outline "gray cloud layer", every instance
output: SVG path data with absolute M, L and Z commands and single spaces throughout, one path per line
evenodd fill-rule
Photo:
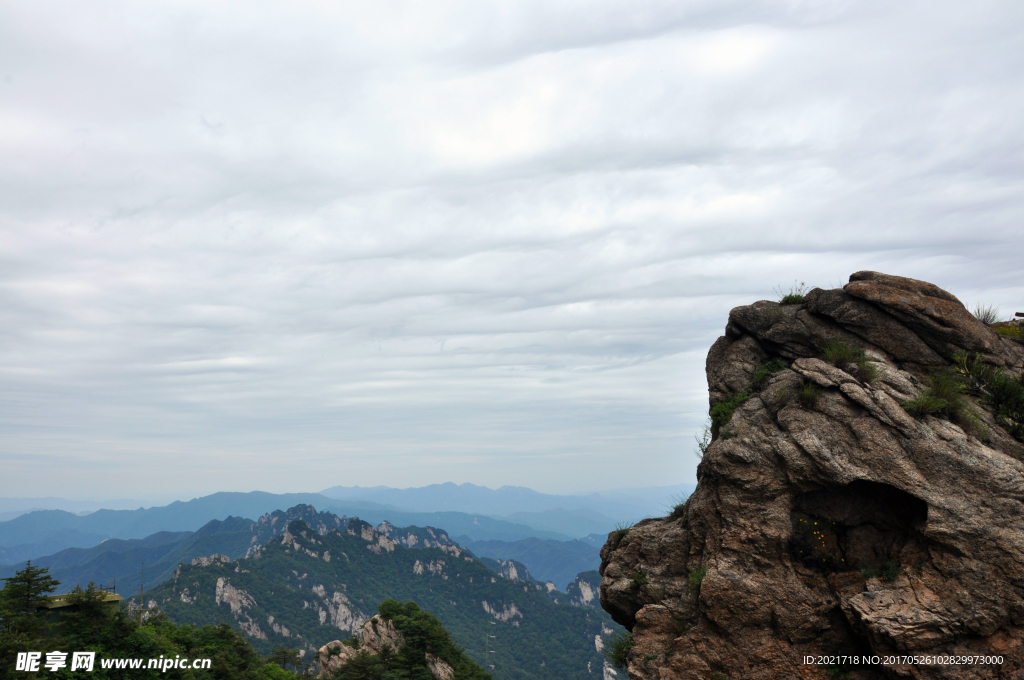
M 1024 312 L 1020 246 L 1024 213 L 1024 8 L 1015 2 L 630 2 L 280 3 L 21 3 L 0 11 L 0 494 L 92 496 L 175 490 L 185 494 L 227 489 L 300 490 L 339 484 L 417 485 L 447 480 L 570 491 L 693 480 L 692 437 L 707 412 L 703 359 L 732 306 L 767 297 L 796 279 L 819 286 L 840 285 L 853 270 L 874 269 L 935 281 L 968 300 Z

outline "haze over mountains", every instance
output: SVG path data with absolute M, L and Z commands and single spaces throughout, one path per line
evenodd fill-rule
M 176 501 L 167 505 L 132 510 L 104 508 L 81 515 L 67 509 L 32 510 L 0 523 L 0 563 L 13 564 L 74 547 L 88 549 L 110 538 L 140 539 L 162 531 L 196 531 L 211 520 L 237 516 L 255 520 L 265 513 L 302 503 L 376 523 L 386 520 L 399 525 L 438 526 L 453 535 L 481 541 L 516 541 L 528 538 L 568 540 L 606 533 L 620 523 L 632 522 L 647 516 L 666 515 L 675 498 L 685 497 L 692 487 L 685 485 L 619 491 L 583 496 L 546 495 L 523 487 L 505 487 L 495 490 L 468 484 L 458 485 L 450 483 L 410 489 L 333 487 L 321 493 L 282 494 L 222 492 L 184 502 Z M 32 507 L 30 501 L 65 508 L 81 507 L 86 502 L 51 499 L 0 499 L 0 507 Z
M 348 517 L 357 517 L 376 525 L 385 520 L 396 526 L 436 526 L 483 557 L 523 562 L 536 577 L 564 589 L 577 573 L 598 567 L 598 551 L 607 534 L 619 524 L 666 514 L 671 503 L 689 492 L 686 486 L 628 490 L 583 496 L 546 495 L 524 487 L 504 487 L 494 490 L 469 484 L 457 485 L 450 483 L 411 489 L 332 487 L 319 494 L 285 494 L 224 492 L 164 506 L 133 509 L 102 509 L 80 515 L 68 510 L 82 507 L 90 502 L 58 499 L 0 499 L 0 507 L 32 507 L 32 503 L 58 505 L 65 509 L 34 510 L 0 523 L 0 566 L 3 576 L 29 559 L 59 571 L 70 589 L 76 581 L 122 579 L 124 587 L 137 588 L 142 563 L 147 563 L 150 583 L 162 579 L 177 562 L 208 553 L 212 533 L 225 547 L 220 551 L 234 558 L 244 553 L 244 547 L 223 534 L 231 530 L 231 521 L 254 520 L 270 512 L 303 504 Z
M 517 513 L 534 513 L 561 509 L 572 513 L 589 511 L 593 515 L 617 521 L 630 521 L 647 516 L 663 514 L 674 494 L 689 494 L 694 485 L 682 485 L 616 490 L 586 495 L 557 495 L 541 493 L 525 487 L 504 486 L 496 489 L 470 484 L 457 485 L 451 482 L 416 488 L 398 489 L 386 487 L 350 487 L 336 486 L 320 491 L 323 495 L 340 500 L 367 501 L 413 511 L 428 511 L 444 510 L 484 514 L 504 518 Z

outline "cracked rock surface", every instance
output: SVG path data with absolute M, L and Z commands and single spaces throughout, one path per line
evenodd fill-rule
M 602 551 L 600 604 L 635 636 L 628 669 L 630 679 L 923 678 L 1023 678 L 1024 670 L 1024 445 L 1005 432 L 981 400 L 966 397 L 978 425 L 971 433 L 938 416 L 913 417 L 902 404 L 921 395 L 932 372 L 948 368 L 956 355 L 967 352 L 1013 376 L 1024 370 L 1024 347 L 975 319 L 953 295 L 929 283 L 872 272 L 858 272 L 843 289 L 810 291 L 802 304 L 786 305 L 764 301 L 732 310 L 725 333 L 709 351 L 706 365 L 711 407 L 748 393 L 708 448 L 698 468 L 698 487 L 675 518 L 646 519 L 625 532 L 613 532 Z M 804 663 L 804 657 L 821 655 L 894 656 L 961 655 L 1002 656 L 1002 664 L 944 665 L 893 660 L 886 664 L 832 668 Z M 855 364 L 837 365 L 824 359 L 826 347 L 837 342 L 860 349 L 874 370 L 869 382 Z M 785 365 L 753 389 L 754 372 L 775 358 Z

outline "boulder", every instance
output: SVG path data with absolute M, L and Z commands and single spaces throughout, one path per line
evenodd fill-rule
M 744 336 L 737 340 L 724 336 L 716 341 L 709 352 L 706 361 L 706 372 L 710 380 L 713 375 L 714 383 L 709 383 L 709 389 L 711 404 L 716 404 L 726 399 L 731 395 L 741 391 L 749 384 L 754 371 L 767 359 L 767 355 L 754 338 L 749 336 Z
M 344 645 L 340 640 L 335 640 L 320 648 L 318 652 L 318 658 L 320 671 L 317 677 L 326 677 L 330 675 L 350 659 L 355 656 L 356 652 L 354 648 Z
M 391 649 L 396 652 L 405 644 L 405 639 L 401 632 L 395 629 L 392 622 L 375 615 L 363 625 L 359 637 L 361 648 L 375 655 L 379 654 L 384 645 L 390 645 Z
M 435 680 L 453 680 L 455 677 L 454 669 L 444 661 L 431 653 L 426 653 L 426 662 L 428 669 Z
M 976 318 L 950 293 L 932 284 L 912 279 L 866 271 L 853 274 L 844 289 L 849 296 L 867 301 L 894 317 L 915 334 L 945 360 L 951 360 L 956 353 L 966 352 L 982 354 L 992 364 L 1019 368 L 1024 367 L 1024 348 L 997 333 Z
M 384 620 L 379 616 L 375 616 L 362 625 L 358 635 L 359 643 L 359 649 L 345 645 L 340 641 L 333 641 L 320 648 L 318 656 L 320 671 L 317 677 L 327 677 L 345 663 L 356 655 L 360 650 L 375 655 L 379 654 L 384 645 L 390 645 L 393 651 L 397 652 L 405 642 L 404 636 L 396 630 L 390 620 Z
M 784 305 L 768 301 L 759 301 L 751 305 L 734 308 L 729 315 L 730 326 L 742 329 L 746 335 L 756 339 L 761 348 L 772 355 L 790 359 L 815 356 L 830 342 L 839 341 L 867 349 L 879 349 L 827 318 L 810 313 L 804 305 Z
M 808 311 L 831 319 L 869 343 L 882 349 L 895 360 L 912 362 L 929 366 L 941 366 L 946 362 L 915 333 L 897 319 L 870 303 L 852 296 L 841 289 L 829 290 L 813 289 L 804 298 Z
M 882 663 L 854 664 L 833 671 L 859 680 L 890 678 L 1024 678 L 1024 478 L 1024 445 L 1001 428 L 983 402 L 967 397 L 983 427 L 970 432 L 939 416 L 912 417 L 902 405 L 922 392 L 929 372 L 946 367 L 955 353 L 977 352 L 1010 373 L 1019 373 L 1022 362 L 995 333 L 979 322 L 949 293 L 929 283 L 874 273 L 857 273 L 843 290 L 812 291 L 801 306 L 761 302 L 732 310 L 726 334 L 711 347 L 706 364 L 711 406 L 747 389 L 752 396 L 737 407 L 723 435 L 712 442 L 698 467 L 698 486 L 677 518 L 649 519 L 611 535 L 602 550 L 600 604 L 635 636 L 627 670 L 630 680 L 825 678 L 828 667 L 805 663 L 805 658 L 833 655 L 890 657 Z M 862 348 L 877 370 L 873 380 L 820 359 L 823 346 L 835 338 Z M 892 655 L 1000 657 L 1000 664 L 978 662 L 953 666 L 927 662 L 911 663 Z M 759 365 L 778 358 L 787 366 L 754 390 L 749 380 Z

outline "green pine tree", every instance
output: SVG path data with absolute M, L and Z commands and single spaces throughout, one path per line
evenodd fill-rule
M 48 568 L 33 567 L 28 560 L 25 568 L 16 572 L 14 576 L 2 580 L 6 582 L 0 594 L 0 614 L 3 618 L 2 626 L 4 630 L 10 633 L 21 633 L 31 637 L 37 637 L 43 632 L 43 617 L 36 616 L 37 611 L 47 602 L 46 596 L 54 592 L 60 583 L 50 576 Z

